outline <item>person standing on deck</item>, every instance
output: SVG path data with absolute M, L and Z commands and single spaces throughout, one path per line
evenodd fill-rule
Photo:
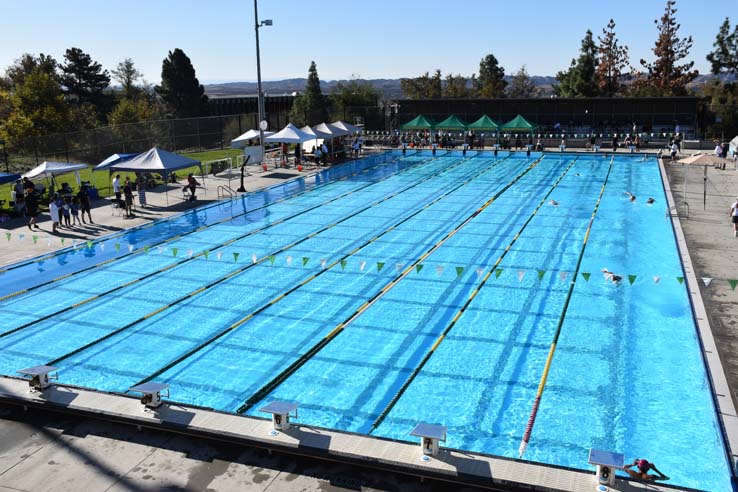
M 738 237 L 738 196 L 735 202 L 731 205 L 730 214 L 734 232 L 734 237 Z

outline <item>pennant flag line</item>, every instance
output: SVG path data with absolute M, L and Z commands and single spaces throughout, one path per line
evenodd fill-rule
M 309 257 L 302 257 L 302 265 L 303 267 L 306 266 L 309 261 Z
M 340 261 L 341 270 L 343 271 L 344 270 L 347 263 L 347 260 L 344 259 Z
M 484 269 L 482 268 L 477 268 L 476 271 L 477 277 L 480 278 L 484 272 Z
M 538 280 L 542 280 L 546 272 L 545 270 L 537 270 L 538 276 Z
M 217 260 L 220 261 L 222 258 L 223 253 L 221 252 L 219 252 L 215 255 L 217 256 Z
M 498 267 L 495 271 L 495 277 L 498 278 L 499 278 L 503 271 L 503 269 L 499 268 Z
M 380 272 L 384 266 L 386 264 L 383 262 L 377 262 L 377 272 Z
M 174 247 L 173 249 L 172 247 L 172 252 L 174 257 L 176 257 L 178 253 L 178 248 Z
M 585 280 L 587 282 L 589 281 L 591 274 L 590 272 L 582 272 L 581 274 L 582 276 Z
M 32 238 L 34 244 L 36 244 L 38 240 L 38 236 L 37 235 L 33 235 Z
M 444 268 L 443 266 L 437 266 L 436 268 L 436 272 L 438 276 L 441 276 L 443 274 Z
M 731 290 L 735 291 L 736 287 L 738 284 L 738 280 L 736 279 L 729 279 L 728 281 L 731 288 Z
M 326 268 L 327 260 L 328 259 L 322 258 L 321 257 L 320 262 L 321 268 L 325 269 Z
M 464 267 L 458 266 L 456 267 L 455 267 L 457 275 L 457 277 L 461 277 L 463 273 L 464 269 Z
M 252 262 L 253 264 L 257 263 L 257 259 L 258 259 L 256 254 L 252 254 L 251 257 Z
M 713 279 L 711 278 L 706 277 L 702 277 L 702 280 L 704 284 L 706 287 L 709 286 Z
M 366 265 L 366 261 L 361 260 L 359 264 L 360 268 L 360 271 L 363 271 Z
M 128 246 L 128 250 L 129 252 L 133 252 L 134 248 L 134 245 L 130 244 Z
M 269 258 L 270 264 L 273 265 L 274 265 L 276 259 L 275 255 L 270 255 Z
M 565 271 L 561 271 L 560 273 L 559 271 L 559 276 L 561 280 L 562 281 L 566 281 L 568 274 L 569 273 Z
M 203 253 L 204 258 L 205 258 L 207 261 L 210 253 L 210 251 L 209 250 L 205 250 Z
M 628 277 L 630 285 L 632 285 L 635 281 L 637 277 L 637 275 L 628 275 Z
M 660 282 L 661 277 L 659 276 L 654 276 L 653 279 L 654 283 L 657 284 Z
M 237 262 L 240 254 L 237 252 L 233 252 L 234 263 L 235 262 Z M 251 257 L 253 258 L 252 259 L 256 256 L 255 255 Z M 256 261 L 253 262 L 256 263 Z
M 415 266 L 416 272 L 416 273 L 420 273 L 420 272 L 424 267 L 424 265 L 423 264 L 419 264 Z
M 291 257 L 293 256 L 287 256 L 286 258 L 286 262 L 288 266 L 291 266 L 293 258 Z
M 522 281 L 525 275 L 525 270 L 518 270 L 517 272 L 518 280 L 521 281 Z
M 677 277 L 677 281 L 681 284 L 685 283 L 684 282 L 684 277 Z

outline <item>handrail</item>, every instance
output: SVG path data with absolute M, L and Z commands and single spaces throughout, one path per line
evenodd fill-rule
M 217 189 L 217 198 L 220 198 L 233 197 L 236 193 L 230 186 L 226 185 L 219 185 Z M 228 193 L 226 196 L 226 192 Z

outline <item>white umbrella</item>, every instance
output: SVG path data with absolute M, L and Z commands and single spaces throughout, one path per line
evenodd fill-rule
M 254 130 L 252 129 L 236 138 L 231 141 L 231 148 L 241 148 L 246 147 L 251 140 L 258 139 L 260 135 L 259 130 Z M 274 132 L 264 131 L 264 138 L 274 134 Z
M 331 126 L 338 128 L 349 133 L 349 134 L 353 134 L 361 132 L 362 130 L 361 128 L 339 120 L 335 122 L 331 123 Z
M 278 132 L 264 139 L 267 142 L 292 143 L 302 143 L 309 140 L 313 140 L 315 136 L 302 131 L 290 123 L 288 125 Z

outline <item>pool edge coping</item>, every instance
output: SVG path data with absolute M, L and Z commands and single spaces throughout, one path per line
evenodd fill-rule
M 671 221 L 683 270 L 685 275 L 687 289 L 700 343 L 700 349 L 710 383 L 712 396 L 722 435 L 727 447 L 726 452 L 730 467 L 731 478 L 734 483 L 738 477 L 738 416 L 732 399 L 731 392 L 719 354 L 701 293 L 698 279 L 691 258 L 676 206 L 663 159 L 657 159 L 667 201 L 667 214 Z M 674 207 L 675 213 L 671 212 Z
M 106 392 L 66 385 L 53 385 L 42 393 L 29 391 L 28 380 L 11 376 L 0 376 L 0 403 L 33 408 L 122 424 L 197 437 L 330 461 L 381 471 L 389 471 L 409 476 L 497 490 L 554 491 L 580 492 L 591 491 L 597 484 L 595 472 L 442 447 L 439 457 L 422 462 L 418 443 L 358 434 L 296 423 L 296 429 L 271 435 L 271 421 L 172 402 L 165 402 L 155 411 L 145 411 L 137 398 L 119 393 Z M 613 489 L 621 492 L 662 491 L 697 491 L 689 488 L 659 483 L 634 482 L 619 477 Z

